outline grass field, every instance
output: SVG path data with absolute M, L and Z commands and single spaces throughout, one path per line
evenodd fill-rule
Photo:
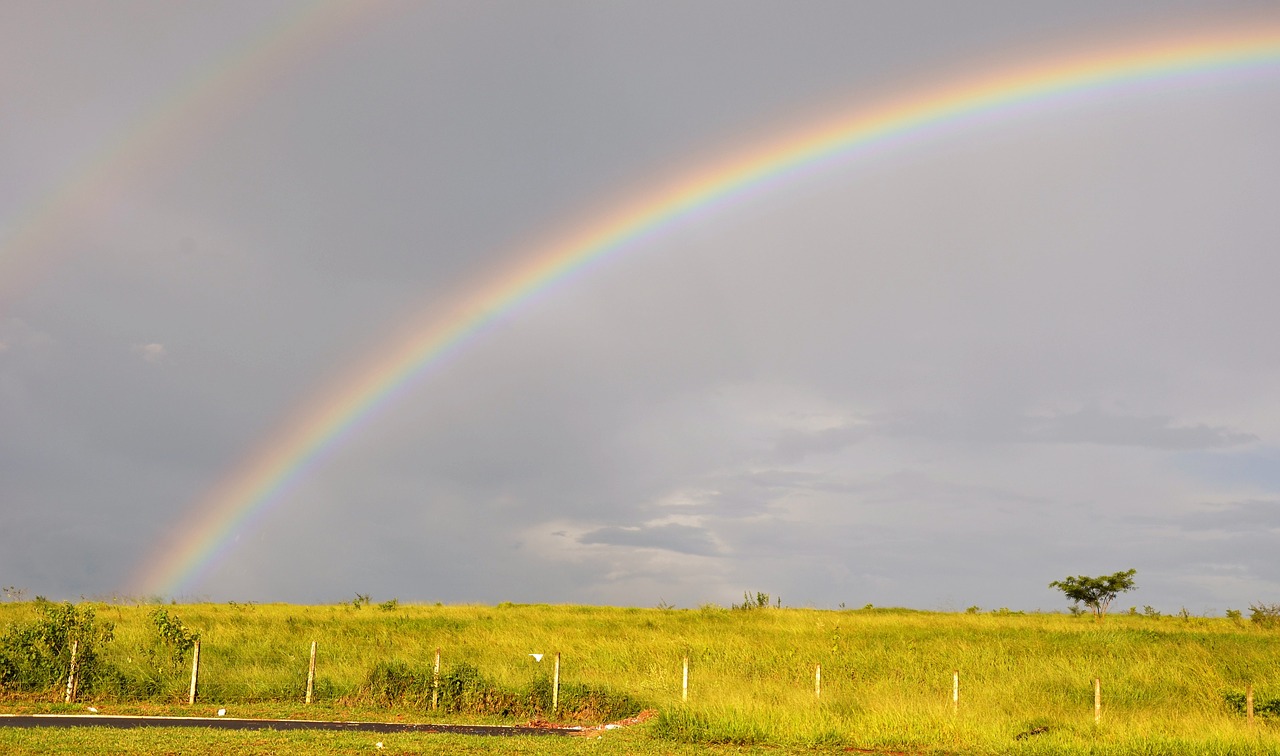
M 103 660 L 116 670 L 115 687 L 100 686 L 69 707 L 61 703 L 61 691 L 0 694 L 0 712 L 81 711 L 90 703 L 104 713 L 185 713 L 205 716 L 222 707 L 234 716 L 514 723 L 532 713 L 552 719 L 548 704 L 552 656 L 562 653 L 562 702 L 565 721 L 597 721 L 651 707 L 659 712 L 649 723 L 594 739 L 483 739 L 447 736 L 157 731 L 0 731 L 0 752 L 122 753 L 144 751 L 254 753 L 269 751 L 366 752 L 382 740 L 385 752 L 432 752 L 679 753 L 865 749 L 870 752 L 1032 754 L 1280 753 L 1280 722 L 1260 715 L 1251 727 L 1233 703 L 1251 683 L 1260 706 L 1280 698 L 1280 632 L 1222 618 L 1113 616 L 1100 625 L 1087 618 L 1056 614 L 959 614 L 883 609 L 836 611 L 797 609 L 646 609 L 566 606 L 325 606 L 192 604 L 163 607 L 201 637 L 200 696 L 194 707 L 186 704 L 189 666 L 164 659 L 150 605 L 94 604 L 98 621 L 114 623 L 114 639 L 103 647 Z M 461 669 L 490 687 L 448 712 L 430 712 L 431 666 L 438 646 L 446 675 Z M 0 628 L 29 622 L 39 615 L 33 602 L 0 604 Z M 316 703 L 303 705 L 310 641 L 319 642 Z M 1102 680 L 1102 722 L 1094 725 L 1094 678 Z M 681 701 L 682 659 L 690 660 L 688 703 Z M 953 673 L 959 671 L 960 706 L 953 706 Z M 814 672 L 822 666 L 822 697 L 815 696 Z M 150 685 L 144 699 L 121 685 Z

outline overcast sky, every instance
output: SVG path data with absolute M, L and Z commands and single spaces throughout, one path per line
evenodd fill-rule
M 361 593 L 404 601 L 721 605 L 762 590 L 793 606 L 1063 609 L 1050 580 L 1136 568 L 1139 590 L 1119 603 L 1202 613 L 1280 599 L 1280 211 L 1280 65 L 1131 87 L 947 128 L 778 182 L 678 223 L 520 307 L 364 425 L 264 516 L 183 599 L 333 602 Z M 404 324 L 477 288 L 549 239 L 669 180 L 831 115 L 964 76 L 1247 19 L 1280 27 L 1274 2 L 540 2 L 375 3 L 275 54 L 252 47 L 298 17 L 299 3 L 16 1 L 0 3 L 0 583 L 56 598 L 120 594 L 206 495 L 309 399 L 373 358 Z

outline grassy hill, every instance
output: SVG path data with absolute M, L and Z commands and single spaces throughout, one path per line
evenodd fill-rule
M 624 739 L 633 747 L 665 752 L 677 747 L 740 746 L 957 753 L 1280 753 L 1276 717 L 1261 714 L 1251 728 L 1239 708 L 1247 685 L 1253 685 L 1259 710 L 1280 699 L 1280 633 L 1240 619 L 1112 615 L 1103 623 L 1062 614 L 938 613 L 893 609 L 829 610 L 709 607 L 691 610 L 529 605 L 463 606 L 374 605 L 360 602 L 334 606 L 252 605 L 91 605 L 99 632 L 113 624 L 112 640 L 98 643 L 98 673 L 82 687 L 81 701 L 112 712 L 165 710 L 203 714 L 223 706 L 238 715 L 488 722 L 546 719 L 602 721 L 656 708 L 659 716 Z M 11 646 L 18 630 L 40 623 L 48 608 L 26 602 L 0 604 L 0 631 Z M 61 709 L 62 688 L 22 692 L 10 684 L 0 712 Z M 201 650 L 199 701 L 186 707 L 191 658 L 181 646 L 181 631 L 200 634 Z M 303 705 L 311 641 L 319 647 L 315 704 Z M 555 653 L 561 653 L 561 708 L 550 711 L 550 681 Z M 441 708 L 430 711 L 435 649 L 442 649 Z M 1094 678 L 1101 679 L 1102 722 L 1094 724 Z M 682 702 L 682 663 L 689 659 L 689 700 Z M 952 701 L 955 674 L 959 676 L 959 706 Z M 816 665 L 821 665 L 821 696 L 815 692 Z

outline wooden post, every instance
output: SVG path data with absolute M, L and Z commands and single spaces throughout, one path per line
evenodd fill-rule
M 687 655 L 685 655 L 683 661 L 682 702 L 688 702 L 688 692 L 689 660 Z
M 313 640 L 310 650 L 310 655 L 309 668 L 307 682 L 305 703 L 309 705 L 313 699 L 313 690 L 316 666 L 317 642 Z
M 820 699 L 821 693 L 821 664 L 817 663 L 815 670 L 815 698 Z
M 958 670 L 953 670 L 953 711 L 958 712 L 959 692 L 959 675 Z
M 64 703 L 70 703 L 75 700 L 76 686 L 76 678 L 78 655 L 78 640 L 73 640 L 72 644 L 68 678 L 66 688 Z
M 1246 691 L 1246 705 L 1247 721 L 1250 726 L 1252 726 L 1254 722 L 1254 695 L 1253 684 L 1248 684 Z
M 441 653 L 441 649 L 438 647 L 435 652 L 435 658 L 433 671 L 432 694 L 432 701 L 431 708 L 434 712 L 437 708 L 438 702 L 439 678 Z
M 189 705 L 193 705 L 196 699 L 200 651 L 200 642 L 197 640 L 194 645 L 192 671 L 189 692 Z
M 558 699 L 560 676 L 560 669 L 561 655 L 558 651 L 555 656 L 555 661 L 553 683 L 553 715 L 558 711 Z
M 1094 683 L 1094 707 L 1095 725 L 1100 724 L 1101 710 L 1100 678 L 1095 678 Z

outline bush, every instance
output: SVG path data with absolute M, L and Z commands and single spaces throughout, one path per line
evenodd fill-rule
M 523 707 L 521 703 L 522 696 L 514 692 L 503 690 L 500 686 L 484 677 L 475 666 L 464 663 L 455 666 L 440 676 L 439 705 L 445 711 L 462 713 L 491 714 L 502 716 L 527 716 L 541 711 L 536 694 L 525 691 Z M 548 683 L 546 696 L 547 702 L 546 707 L 549 711 L 550 692 Z
M 157 608 L 150 615 L 152 622 L 156 629 L 161 643 L 175 666 L 182 663 L 200 639 L 200 634 L 191 630 L 175 615 L 171 615 L 165 608 Z
M 379 705 L 390 705 L 403 701 L 412 693 L 420 696 L 422 691 L 422 676 L 416 673 L 404 661 L 379 661 L 367 673 L 365 682 L 360 689 L 361 696 Z M 428 686 L 431 678 L 427 676 Z
M 744 592 L 744 600 L 742 604 L 731 604 L 731 609 L 736 610 L 745 610 L 766 609 L 770 608 L 770 594 L 762 592 L 757 592 L 753 598 L 749 592 Z M 781 608 L 781 602 L 779 597 L 777 600 L 777 608 Z
M 101 649 L 114 638 L 114 625 L 106 622 L 99 624 L 91 607 L 78 608 L 69 602 L 56 604 L 43 598 L 36 598 L 36 606 L 41 616 L 31 623 L 8 626 L 0 640 L 0 687 L 27 692 L 46 691 L 65 684 L 70 667 L 72 643 L 77 643 L 77 690 L 91 692 L 96 684 L 118 677 L 115 671 L 100 658 Z
M 437 692 L 439 709 L 443 712 L 521 718 L 546 718 L 552 716 L 553 682 L 550 676 L 539 673 L 525 688 L 506 688 L 487 678 L 473 665 L 461 663 L 441 673 Z M 364 700 L 381 705 L 411 704 L 417 706 L 429 706 L 432 693 L 432 673 L 430 669 L 414 669 L 402 661 L 377 662 L 369 671 L 359 693 Z M 635 715 L 644 708 L 641 703 L 624 694 L 577 684 L 561 684 L 558 717 L 576 720 L 602 721 Z
M 1280 698 L 1274 698 L 1268 699 L 1255 696 L 1254 707 L 1255 714 L 1262 716 L 1280 716 Z M 1224 691 L 1223 697 L 1230 708 L 1239 713 L 1245 713 L 1247 708 L 1246 693 L 1237 691 Z
M 559 697 L 559 713 L 562 718 L 584 721 L 610 721 L 636 715 L 646 707 L 641 702 L 626 694 L 606 689 L 593 688 L 580 684 L 567 684 L 562 682 Z M 550 713 L 550 680 L 535 680 L 533 689 L 547 691 L 543 712 Z
M 1275 603 L 1269 604 L 1261 603 L 1250 605 L 1250 620 L 1261 628 L 1271 629 L 1280 625 L 1280 603 Z

